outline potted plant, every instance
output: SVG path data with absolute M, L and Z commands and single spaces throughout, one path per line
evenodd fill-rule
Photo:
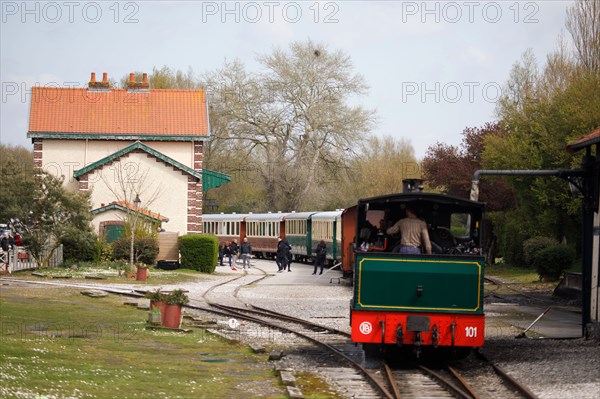
M 149 299 L 150 299 L 150 310 L 157 308 L 162 312 L 165 305 L 166 294 L 162 292 L 160 288 L 154 291 L 148 291 L 145 293 L 145 297 Z
M 143 263 L 138 263 L 140 264 L 137 264 L 136 276 L 136 280 L 139 281 L 146 281 L 148 273 L 148 265 L 147 265 Z
M 181 324 L 182 315 L 181 308 L 189 302 L 189 297 L 182 289 L 177 289 L 164 296 L 165 305 L 162 319 L 162 323 L 163 327 L 174 328 L 179 328 Z

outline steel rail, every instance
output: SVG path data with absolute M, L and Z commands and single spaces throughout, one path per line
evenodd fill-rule
M 318 328 L 332 332 L 347 337 L 351 337 L 351 334 L 347 333 L 347 332 L 330 327 L 324 326 L 311 322 L 307 320 L 283 314 L 275 311 L 250 304 L 246 304 L 260 312 L 270 314 L 279 318 L 283 318 L 296 323 L 303 324 L 309 327 L 313 327 Z M 252 311 L 250 310 L 243 310 L 246 311 Z
M 527 399 L 540 399 L 524 385 L 523 385 L 511 376 L 498 366 L 493 363 L 484 355 L 478 350 L 476 352 L 478 357 L 479 357 L 487 363 L 493 368 L 497 375 L 501 377 L 504 382 L 512 386 L 519 391 L 519 393 Z
M 356 369 L 362 373 L 371 385 L 375 388 L 388 399 L 397 399 L 381 384 L 375 379 L 367 369 L 350 357 L 343 353 L 333 346 L 323 342 L 311 336 L 283 326 L 266 321 L 262 319 L 246 315 L 241 312 L 248 312 L 250 309 L 230 310 L 233 308 L 226 305 L 221 305 L 208 300 L 207 297 L 209 293 L 216 288 L 236 280 L 244 276 L 238 276 L 237 278 L 228 280 L 213 286 L 202 295 L 208 305 L 220 309 L 220 314 L 225 314 L 239 318 L 243 320 L 254 322 L 258 324 L 270 327 L 277 330 L 294 334 L 303 338 L 311 342 L 323 347 L 344 359 Z M 293 321 L 298 324 L 311 324 L 319 328 L 323 327 L 302 319 L 297 319 L 301 321 Z M 265 317 L 280 318 L 272 315 L 262 315 Z M 194 305 L 187 305 L 185 306 L 194 309 Z M 245 284 L 250 285 L 261 279 L 258 280 Z M 264 270 L 260 269 L 266 275 L 261 278 L 267 277 Z
M 450 366 L 447 366 L 447 368 L 452 374 L 461 384 L 466 391 L 474 398 L 472 399 L 480 399 L 479 395 L 476 393 L 457 370 Z
M 475 399 L 471 395 L 463 390 L 451 381 L 442 375 L 426 367 L 421 365 L 417 365 L 418 368 L 441 383 L 453 394 L 458 396 L 462 399 Z
M 210 304 L 210 305 L 219 309 L 225 314 L 266 326 L 282 331 L 294 334 L 325 348 L 348 361 L 352 366 L 361 372 L 365 376 L 372 386 L 379 390 L 387 399 L 396 399 L 388 392 L 386 388 L 379 383 L 369 372 L 369 371 L 353 359 L 343 353 L 333 346 L 301 332 L 276 324 L 264 320 L 259 318 L 246 315 L 238 311 L 227 310 L 226 306 L 215 304 Z M 196 307 L 192 305 L 187 305 L 185 306 L 196 310 Z M 206 310 L 202 308 L 201 310 Z
M 387 362 L 384 362 L 384 367 L 387 378 L 393 394 L 395 398 L 396 399 L 401 399 L 401 396 L 397 385 L 394 377 L 392 371 L 388 365 Z

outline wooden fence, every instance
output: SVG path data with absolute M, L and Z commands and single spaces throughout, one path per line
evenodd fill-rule
M 7 256 L 9 260 L 9 272 L 37 269 L 37 264 L 30 252 L 27 251 L 26 247 L 15 247 L 7 253 L 5 251 L 1 256 L 1 264 L 4 265 L 6 261 Z M 53 255 L 49 260 L 46 267 L 57 267 L 63 263 L 63 247 L 61 244 L 55 251 Z M 48 252 L 45 252 L 42 257 L 44 258 L 48 256 Z

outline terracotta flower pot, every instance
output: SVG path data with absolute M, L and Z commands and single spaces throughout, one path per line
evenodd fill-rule
M 163 327 L 172 328 L 180 328 L 182 316 L 181 305 L 164 305 L 164 313 L 162 313 L 162 323 Z
M 146 281 L 148 273 L 148 269 L 146 268 L 137 268 L 136 276 L 136 280 L 141 281 Z

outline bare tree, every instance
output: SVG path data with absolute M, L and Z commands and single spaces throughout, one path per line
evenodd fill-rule
M 595 74 L 600 73 L 600 0 L 579 0 L 567 9 L 566 27 L 573 39 L 576 52 L 579 63 L 587 70 Z
M 124 221 L 128 227 L 131 239 L 130 258 L 130 272 L 133 272 L 134 256 L 134 238 L 137 232 L 137 228 L 143 227 L 145 225 L 138 226 L 138 219 L 139 213 L 143 213 L 155 201 L 160 197 L 161 189 L 156 180 L 152 181 L 150 178 L 150 169 L 142 169 L 140 163 L 119 161 L 114 163 L 111 168 L 114 173 L 112 183 L 106 173 L 101 175 L 101 179 L 108 189 L 118 201 L 124 203 L 126 210 L 126 216 Z M 140 198 L 144 198 L 143 202 L 144 206 L 139 209 L 133 209 L 140 204 Z
M 217 95 L 210 99 L 212 105 L 211 122 L 213 129 L 213 145 L 245 151 L 244 160 L 258 160 L 257 164 L 247 166 L 255 171 L 268 194 L 267 201 L 270 210 L 297 210 L 302 208 L 303 200 L 318 181 L 319 171 L 324 168 L 335 169 L 344 168 L 358 144 L 369 133 L 374 121 L 374 113 L 359 106 L 350 106 L 348 101 L 366 93 L 367 88 L 362 77 L 353 73 L 350 57 L 339 51 L 330 51 L 325 46 L 308 41 L 303 43 L 295 42 L 291 44 L 289 51 L 275 50 L 272 54 L 261 56 L 257 59 L 265 69 L 261 73 L 249 74 L 240 62 L 226 63 L 222 69 L 207 76 L 208 87 Z

